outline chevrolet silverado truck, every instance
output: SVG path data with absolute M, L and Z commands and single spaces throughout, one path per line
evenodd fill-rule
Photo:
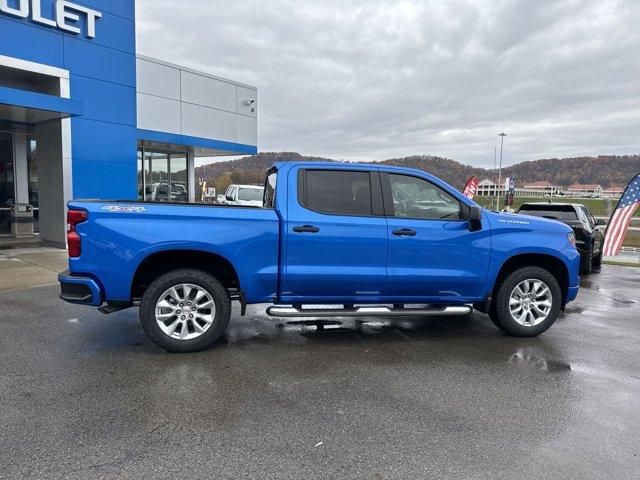
M 69 270 L 60 275 L 61 299 L 72 303 L 92 305 L 107 313 L 138 305 L 142 327 L 151 340 L 168 351 L 191 352 L 211 346 L 224 333 L 231 318 L 231 301 L 239 301 L 243 315 L 247 304 L 269 303 L 267 314 L 275 317 L 434 316 L 465 315 L 475 308 L 488 314 L 499 329 L 514 336 L 535 336 L 547 330 L 555 321 L 561 309 L 578 294 L 580 260 L 571 228 L 558 222 L 529 216 L 491 212 L 483 209 L 441 180 L 423 171 L 376 165 L 325 163 L 281 162 L 267 171 L 262 207 L 122 201 L 73 201 L 68 204 L 68 230 Z

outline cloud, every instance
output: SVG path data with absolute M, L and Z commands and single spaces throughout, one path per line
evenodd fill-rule
M 201 0 L 137 0 L 138 50 L 142 53 L 255 85 L 259 88 L 259 149 L 265 151 L 290 151 L 354 160 L 375 160 L 412 154 L 436 154 L 474 165 L 491 165 L 498 131 L 506 130 L 505 162 L 509 164 L 537 158 L 598 154 L 640 153 L 640 5 L 636 0 L 566 1 L 495 0 L 335 1 L 244 0 L 236 2 Z

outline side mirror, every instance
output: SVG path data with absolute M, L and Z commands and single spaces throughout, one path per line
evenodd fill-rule
M 234 200 L 232 195 L 226 195 L 225 198 L 228 201 L 232 201 Z
M 467 207 L 467 219 L 469 223 L 469 231 L 473 232 L 476 231 L 482 230 L 482 217 L 481 208 L 475 205 L 473 206 Z
M 601 226 L 602 226 L 606 225 L 606 221 L 602 219 L 598 219 L 596 222 L 596 225 Z

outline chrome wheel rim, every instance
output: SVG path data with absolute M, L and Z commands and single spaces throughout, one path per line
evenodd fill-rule
M 551 291 L 547 285 L 542 281 L 538 279 L 527 279 L 520 282 L 511 292 L 509 303 L 509 308 L 511 316 L 515 322 L 524 327 L 533 327 L 543 322 L 550 314 L 553 302 Z
M 155 309 L 155 319 L 162 332 L 172 338 L 182 340 L 192 340 L 204 334 L 214 322 L 215 316 L 215 304 L 211 295 L 203 288 L 197 285 L 184 283 L 176 285 L 165 291 L 158 299 Z

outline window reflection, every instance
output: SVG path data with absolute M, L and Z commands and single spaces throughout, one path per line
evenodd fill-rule
M 15 196 L 13 154 L 12 134 L 0 132 L 0 234 L 7 234 L 11 232 L 10 223 L 9 208 L 14 201 Z
M 187 159 L 186 154 L 171 154 L 170 159 L 170 180 L 172 201 L 187 202 L 189 201 L 188 192 L 188 182 Z
M 139 200 L 158 202 L 189 202 L 188 181 L 188 169 L 187 154 L 182 152 L 161 151 L 141 148 L 138 152 L 138 196 Z
M 38 191 L 38 167 L 37 144 L 35 137 L 27 137 L 27 167 L 29 203 L 34 207 L 33 214 L 34 212 L 34 232 L 39 233 L 39 214 Z
M 143 169 L 143 154 L 142 149 L 138 149 L 137 154 L 137 182 L 138 200 L 144 200 L 145 198 L 144 192 Z

